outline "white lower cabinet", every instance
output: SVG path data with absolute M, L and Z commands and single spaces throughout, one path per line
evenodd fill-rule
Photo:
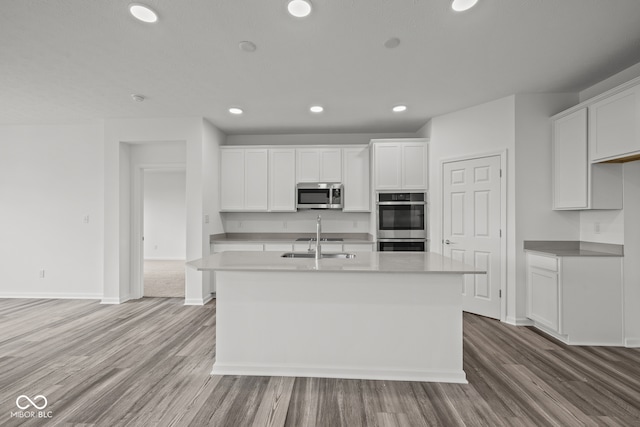
M 315 242 L 310 243 L 308 242 L 284 243 L 270 243 L 245 242 L 241 243 L 213 243 L 211 246 L 212 252 L 239 251 L 258 251 L 307 252 L 310 248 L 315 251 Z M 373 242 L 369 243 L 328 243 L 321 243 L 322 252 L 369 252 L 373 251 Z
M 529 252 L 526 256 L 527 270 L 527 317 L 534 321 L 535 326 L 566 343 L 580 345 L 623 345 L 622 257 L 566 256 L 543 255 Z
M 372 252 L 373 250 L 373 242 L 369 243 L 344 243 L 343 248 L 344 252 Z
M 281 243 L 265 243 L 264 246 L 264 251 L 276 251 L 291 252 L 293 249 L 293 244 Z
M 212 252 L 238 251 L 263 251 L 263 244 L 259 243 L 214 243 L 212 246 Z
M 326 252 L 342 252 L 343 248 L 343 245 L 339 243 L 321 243 L 321 251 Z M 313 250 L 315 250 L 315 242 L 312 242 L 310 246 L 308 242 L 298 243 L 294 244 L 294 251 L 299 252 L 304 252 L 308 251 L 309 247 Z

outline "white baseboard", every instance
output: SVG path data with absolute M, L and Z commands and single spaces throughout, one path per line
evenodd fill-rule
M 185 299 L 185 301 L 184 305 L 204 305 L 210 301 L 215 298 L 215 293 L 213 293 L 203 298 L 193 298 Z
M 129 300 L 131 298 L 127 296 L 128 297 L 116 297 L 102 298 L 101 304 L 120 304 L 125 302 Z
M 457 383 L 468 384 L 465 372 L 461 370 L 453 371 L 413 371 L 381 369 L 367 369 L 314 366 L 289 366 L 267 365 L 222 364 L 215 362 L 210 375 L 231 375 L 264 376 L 308 377 L 325 378 L 339 378 L 373 380 L 408 381 Z
M 98 300 L 102 299 L 102 294 L 95 293 L 0 293 L 0 298 L 27 299 L 94 299 Z
M 144 260 L 147 261 L 147 260 L 152 261 L 184 261 L 186 264 L 186 259 L 184 258 L 179 257 L 177 258 L 157 257 L 145 257 Z
M 640 348 L 640 338 L 626 338 L 625 341 L 625 347 L 632 348 Z
M 506 320 L 505 318 L 505 323 L 515 326 L 533 326 L 534 322 L 530 319 L 526 318 L 518 318 L 511 316 L 507 316 Z

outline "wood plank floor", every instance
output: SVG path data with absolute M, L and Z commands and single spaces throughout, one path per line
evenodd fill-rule
M 469 385 L 305 378 L 210 376 L 215 350 L 215 301 L 204 306 L 183 306 L 183 299 L 147 298 L 119 305 L 101 305 L 94 301 L 62 300 L 0 300 L 0 425 L 190 426 L 523 426 L 640 425 L 640 349 L 589 347 L 568 347 L 529 328 L 511 326 L 469 314 L 464 315 L 464 365 Z M 50 420 L 11 417 L 17 410 L 16 397 L 46 395 Z

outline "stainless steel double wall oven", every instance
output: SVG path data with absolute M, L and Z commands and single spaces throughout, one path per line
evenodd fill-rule
M 426 192 L 377 192 L 377 251 L 428 251 L 427 211 Z

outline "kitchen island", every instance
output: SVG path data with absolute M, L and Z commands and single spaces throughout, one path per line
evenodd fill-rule
M 187 265 L 200 270 L 214 272 L 216 283 L 216 352 L 212 375 L 255 375 L 321 377 L 467 383 L 462 361 L 462 290 L 464 274 L 482 274 L 486 273 L 435 253 L 415 252 L 359 252 L 351 259 L 328 258 L 316 259 L 282 258 L 282 252 L 219 252 Z

